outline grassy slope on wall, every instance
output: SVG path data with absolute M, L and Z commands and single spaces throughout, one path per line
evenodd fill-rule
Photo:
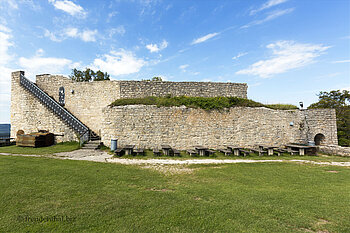
M 199 108 L 207 110 L 221 109 L 225 108 L 236 107 L 267 107 L 267 108 L 283 110 L 298 109 L 295 105 L 278 104 L 266 105 L 249 99 L 234 97 L 186 97 L 188 96 L 172 97 L 169 96 L 165 97 L 159 97 L 149 96 L 151 97 L 128 99 L 119 99 L 113 102 L 110 106 L 114 106 L 135 105 L 139 104 L 142 105 L 154 105 L 167 107 L 176 106 L 184 106 L 192 108 Z

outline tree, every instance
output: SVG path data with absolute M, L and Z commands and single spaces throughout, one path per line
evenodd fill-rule
M 98 70 L 95 75 L 94 80 L 95 81 L 96 81 L 110 80 L 109 78 L 110 76 L 106 73 L 108 72 L 103 73 L 102 71 Z
M 103 73 L 103 72 L 99 70 L 96 72 L 89 68 L 85 68 L 87 69 L 84 71 L 77 70 L 76 68 L 72 69 L 72 74 L 68 76 L 74 81 L 81 82 L 100 81 L 106 80 L 110 80 L 110 78 L 109 74 L 106 73 L 108 72 Z
M 154 77 L 153 76 L 152 81 L 163 81 L 161 77 Z
M 310 105 L 309 108 L 332 108 L 336 110 L 337 124 L 338 137 L 338 141 L 339 145 L 344 146 L 350 146 L 350 92 L 346 90 L 341 91 L 337 90 L 338 91 L 322 92 L 318 93 L 319 101 Z
M 78 70 L 75 68 L 73 69 L 72 70 L 72 74 L 68 76 L 74 81 L 81 82 L 82 82 L 84 77 L 84 75 L 82 71 Z
M 164 80 L 160 77 L 156 77 L 158 76 L 154 77 L 151 79 L 142 79 L 142 81 L 162 81 Z

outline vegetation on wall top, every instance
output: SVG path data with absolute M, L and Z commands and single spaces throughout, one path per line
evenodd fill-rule
M 318 94 L 319 100 L 318 102 L 310 105 L 309 108 L 313 109 L 318 108 L 332 108 L 336 110 L 338 141 L 339 145 L 344 146 L 350 146 L 350 92 L 346 90 L 341 91 L 339 90 L 333 91 L 327 92 L 321 92 Z
M 85 71 L 81 71 L 75 68 L 71 70 L 73 71 L 72 72 L 71 75 L 68 76 L 74 81 L 80 82 L 99 81 L 110 80 L 110 75 L 106 73 L 108 72 L 103 72 L 99 70 L 96 72 L 88 68 L 87 67 Z
M 162 77 L 156 77 L 158 76 L 154 77 L 151 79 L 144 79 L 141 81 L 163 81 Z
M 267 108 L 284 110 L 293 109 L 297 109 L 297 107 L 293 105 L 282 105 L 278 104 L 272 105 L 265 105 L 261 103 L 248 99 L 235 97 L 187 97 L 189 96 L 172 97 L 169 95 L 165 97 L 157 97 L 153 96 L 141 98 L 125 99 L 119 99 L 113 102 L 110 106 L 139 105 L 153 105 L 169 107 L 174 106 L 184 106 L 192 108 L 199 108 L 207 110 L 218 110 L 226 108 L 234 107 L 238 106 L 245 107 L 267 107 Z

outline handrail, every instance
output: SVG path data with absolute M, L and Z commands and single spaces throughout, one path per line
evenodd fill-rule
M 77 132 L 80 134 L 80 137 L 83 137 L 83 140 L 89 140 L 89 138 L 86 139 L 86 133 L 91 130 L 86 126 L 78 119 L 68 111 L 59 104 L 51 97 L 33 83 L 29 80 L 22 74 L 20 76 L 20 84 L 22 85 L 36 97 L 57 115 Z

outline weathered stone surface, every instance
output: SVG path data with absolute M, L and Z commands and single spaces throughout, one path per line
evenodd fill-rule
M 274 110 L 266 108 L 254 108 L 236 107 L 221 111 L 207 111 L 200 109 L 194 109 L 183 107 L 164 107 L 137 105 L 128 106 L 106 107 L 103 111 L 102 135 L 102 140 L 106 145 L 110 145 L 110 139 L 118 138 L 118 145 L 134 144 L 140 147 L 151 148 L 158 148 L 163 144 L 168 144 L 178 149 L 189 149 L 196 145 L 200 145 L 212 148 L 221 148 L 227 145 L 233 145 L 245 147 L 250 147 L 256 145 L 276 145 L 278 146 L 292 142 L 306 142 L 312 140 L 316 134 L 321 133 L 325 135 L 324 144 L 337 144 L 334 110 L 327 109 L 317 110 Z M 307 120 L 305 125 L 305 115 Z M 293 121 L 293 126 L 289 125 Z
M 65 87 L 65 107 L 82 122 L 102 137 L 102 142 L 109 146 L 111 138 L 119 138 L 118 145 L 134 144 L 140 147 L 151 148 L 158 147 L 162 144 L 168 144 L 179 149 L 186 149 L 199 145 L 215 148 L 219 148 L 226 145 L 249 146 L 260 144 L 280 145 L 292 142 L 305 142 L 312 141 L 319 132 L 325 136 L 324 144 L 337 144 L 337 137 L 335 111 L 328 109 L 306 110 L 290 110 L 286 111 L 263 108 L 248 108 L 238 107 L 220 111 L 208 111 L 183 107 L 162 107 L 137 105 L 133 106 L 106 107 L 118 98 L 132 98 L 150 96 L 179 95 L 212 97 L 213 96 L 230 96 L 247 97 L 247 85 L 231 83 L 171 82 L 125 81 L 74 82 L 67 78 L 59 75 L 37 75 L 36 84 L 44 91 L 58 101 L 59 97 L 59 87 Z M 45 129 L 56 134 L 63 134 L 63 137 L 56 137 L 58 141 L 77 140 L 74 131 L 70 128 L 54 114 L 46 108 L 32 95 L 19 84 L 19 78 L 20 72 L 13 72 L 12 76 L 11 97 L 11 136 L 15 137 L 17 130 L 22 129 L 27 133 L 41 129 Z M 289 125 L 293 121 L 293 126 Z
M 319 146 L 319 151 L 323 153 L 334 155 L 338 155 L 345 156 L 349 157 L 350 155 L 350 148 L 348 147 L 343 147 L 336 145 L 326 145 L 324 146 Z
M 36 78 L 36 84 L 49 95 L 57 101 L 59 100 L 59 88 L 64 86 L 65 92 L 65 108 L 67 109 L 82 122 L 92 130 L 98 134 L 101 128 L 102 114 L 102 109 L 113 102 L 115 100 L 120 98 L 119 86 L 118 82 L 103 81 L 95 82 L 75 82 L 63 76 L 57 75 L 38 75 Z
M 175 96 L 179 96 L 206 97 L 211 97 L 222 96 L 229 97 L 233 96 L 243 98 L 247 98 L 247 84 L 243 83 L 230 83 L 208 82 L 172 82 L 166 81 L 162 82 L 154 81 L 119 81 L 120 89 L 120 98 L 140 98 L 150 96 L 164 96 L 168 95 Z
M 73 130 L 70 128 L 59 118 L 52 112 L 43 105 L 31 94 L 20 85 L 19 80 L 20 76 L 20 72 L 12 72 L 11 91 L 11 137 L 15 138 L 18 130 L 24 130 L 25 133 L 36 132 L 39 130 L 48 130 L 55 134 L 64 135 L 62 136 L 56 136 L 56 142 L 69 141 L 78 140 Z
M 229 83 L 197 82 L 171 82 L 137 81 L 108 81 L 86 82 L 75 82 L 61 75 L 53 75 L 45 74 L 36 76 L 36 84 L 43 90 L 57 101 L 59 100 L 59 88 L 64 86 L 65 92 L 65 107 L 81 121 L 91 129 L 98 134 L 101 128 L 102 116 L 102 109 L 117 99 L 124 98 L 137 98 L 149 96 L 165 96 L 169 94 L 175 96 L 187 95 L 188 96 L 201 96 L 205 97 L 222 96 L 235 96 L 245 98 L 247 97 L 247 84 Z

